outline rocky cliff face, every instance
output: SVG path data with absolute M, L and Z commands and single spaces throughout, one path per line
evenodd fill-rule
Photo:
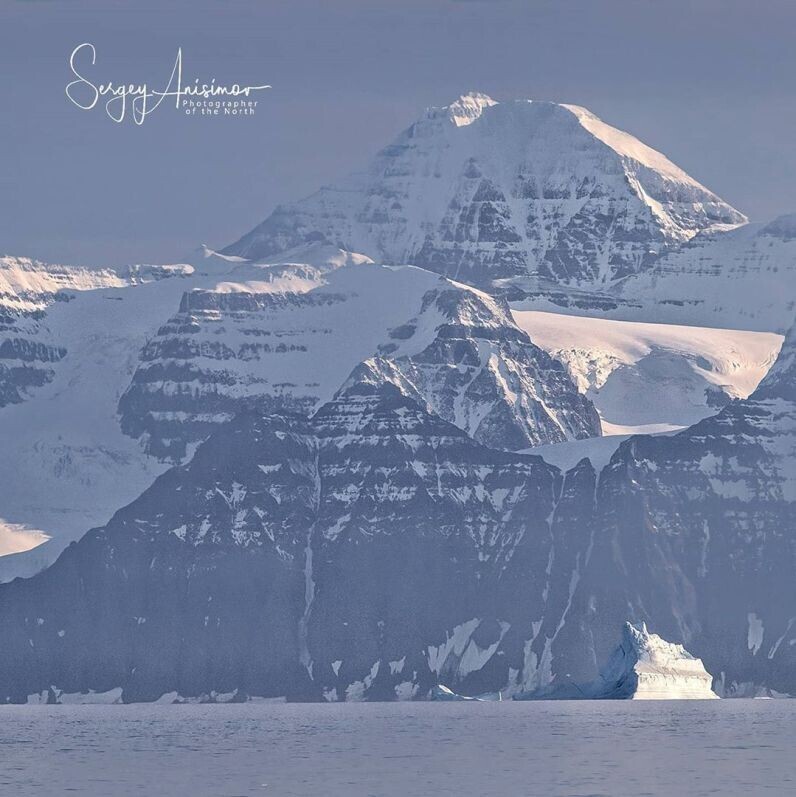
M 24 700 L 53 686 L 68 692 L 122 688 L 126 699 L 152 699 L 166 693 L 288 696 L 298 699 L 395 699 L 427 696 L 438 681 L 463 694 L 528 691 L 562 683 L 591 681 L 616 645 L 616 631 L 626 619 L 649 624 L 702 659 L 724 695 L 759 687 L 794 694 L 796 596 L 792 526 L 796 479 L 796 331 L 790 332 L 775 368 L 752 396 L 672 437 L 635 437 L 623 444 L 599 476 L 586 460 L 564 475 L 538 458 L 487 449 L 428 409 L 396 381 L 353 380 L 309 419 L 244 416 L 211 435 L 188 464 L 170 470 L 134 503 L 71 548 L 44 574 L 0 588 L 0 692 L 4 700 Z
M 420 313 L 407 323 L 391 331 L 389 342 L 379 347 L 379 356 L 365 360 L 350 379 L 374 384 L 394 383 L 442 418 L 464 430 L 477 441 L 494 448 L 520 450 L 548 442 L 558 442 L 600 436 L 600 419 L 592 404 L 572 388 L 574 382 L 561 363 L 533 344 L 525 332 L 516 327 L 505 303 L 477 291 L 462 291 L 457 287 L 445 286 L 424 296 Z M 423 347 L 423 340 L 430 328 L 434 330 L 432 342 Z
M 742 223 L 745 218 L 661 155 L 628 134 L 607 125 L 585 109 L 575 106 L 526 101 L 498 103 L 483 94 L 471 94 L 444 108 L 431 109 L 380 153 L 363 170 L 298 202 L 278 208 L 267 220 L 225 251 L 229 254 L 258 259 L 319 239 L 388 263 L 412 263 L 467 282 L 521 295 L 544 286 L 607 287 L 618 279 L 648 269 L 658 254 L 704 230 Z
M 53 365 L 65 357 L 66 349 L 50 333 L 42 322 L 48 306 L 57 301 L 70 301 L 70 291 L 87 290 L 123 285 L 123 280 L 112 270 L 93 270 L 45 264 L 31 259 L 0 256 L 0 406 L 22 402 L 31 392 L 52 380 L 54 374 Z
M 590 401 L 581 396 L 563 366 L 540 349 L 516 326 L 505 303 L 417 268 L 385 268 L 371 263 L 309 273 L 304 265 L 278 267 L 279 290 L 274 287 L 273 268 L 261 268 L 263 282 L 222 282 L 211 290 L 194 290 L 183 295 L 179 313 L 162 326 L 142 351 L 141 362 L 119 405 L 124 432 L 144 439 L 148 451 L 159 457 L 180 460 L 188 448 L 241 411 L 310 413 L 330 398 L 358 361 L 378 379 L 398 380 L 444 417 L 495 448 L 520 449 L 541 442 L 553 442 L 600 435 L 599 419 Z
M 538 577 L 527 598 L 538 603 L 550 539 L 548 520 L 557 493 L 558 473 L 540 460 L 485 450 L 457 428 L 426 412 L 393 386 L 352 385 L 307 420 L 244 416 L 210 437 L 188 464 L 171 470 L 105 528 L 96 530 L 68 549 L 54 566 L 35 578 L 6 585 L 0 598 L 1 630 L 7 641 L 0 656 L 0 680 L 4 699 L 21 700 L 52 685 L 68 692 L 123 687 L 127 699 L 152 699 L 172 690 L 187 695 L 213 691 L 314 698 L 407 697 L 431 688 L 438 670 L 455 666 L 473 670 L 508 627 L 487 621 L 462 666 L 462 653 L 445 636 L 462 612 L 474 612 L 498 573 L 516 557 L 530 563 Z M 468 639 L 482 623 L 470 623 Z
M 622 306 L 612 312 L 615 317 L 672 323 L 679 323 L 782 332 L 787 330 L 796 312 L 793 287 L 796 283 L 796 215 L 781 217 L 767 224 L 750 224 L 734 230 L 700 234 L 681 247 L 662 256 L 648 272 L 631 277 L 619 285 L 617 293 Z
M 373 357 L 426 357 L 417 387 L 430 405 L 451 407 L 447 417 L 496 447 L 527 447 L 532 440 L 556 441 L 600 433 L 594 410 L 558 363 L 538 348 L 516 327 L 504 303 L 415 267 L 382 267 L 365 257 L 327 247 L 313 246 L 292 252 L 284 262 L 255 264 L 209 253 L 182 267 L 140 267 L 104 272 L 16 263 L 0 271 L 8 325 L 0 333 L 0 392 L 12 402 L 0 408 L 0 433 L 5 455 L 0 461 L 0 535 L 4 552 L 24 551 L 46 534 L 54 538 L 35 556 L 0 560 L 0 580 L 40 569 L 42 553 L 51 555 L 141 493 L 167 465 L 185 459 L 205 437 L 241 411 L 310 413 L 331 398 L 358 363 Z

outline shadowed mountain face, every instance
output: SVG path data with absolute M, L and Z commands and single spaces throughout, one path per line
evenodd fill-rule
M 735 229 L 699 234 L 682 246 L 671 250 L 657 260 L 651 269 L 625 280 L 618 286 L 615 298 L 622 304 L 615 317 L 648 321 L 785 332 L 792 322 L 796 308 L 796 217 L 792 214 L 780 217 L 767 224 L 748 224 Z
M 540 459 L 487 449 L 422 405 L 398 384 L 352 380 L 311 418 L 241 416 L 200 445 L 192 461 L 167 472 L 135 502 L 70 548 L 44 574 L 0 587 L 0 699 L 23 702 L 32 693 L 122 689 L 126 700 L 146 700 L 170 693 L 193 696 L 227 693 L 313 699 L 392 699 L 424 697 L 439 680 L 467 694 L 499 689 L 526 691 L 566 681 L 587 682 L 612 651 L 624 620 L 640 621 L 702 659 L 725 695 L 760 688 L 796 694 L 796 599 L 793 522 L 796 493 L 796 393 L 793 369 L 796 333 L 791 331 L 776 366 L 749 400 L 731 403 L 718 414 L 673 437 L 632 437 L 598 476 L 586 460 L 565 475 Z
M 400 377 L 419 399 L 488 446 L 517 450 L 535 445 L 600 435 L 600 420 L 590 400 L 581 395 L 562 365 L 533 344 L 528 335 L 516 326 L 505 302 L 416 268 L 390 269 L 370 264 L 331 270 L 306 291 L 231 290 L 224 283 L 216 290 L 195 290 L 183 296 L 180 310 L 145 346 L 137 369 L 119 404 L 122 428 L 130 436 L 143 437 L 148 452 L 180 462 L 189 447 L 245 409 L 265 414 L 285 412 L 310 413 L 331 396 L 359 358 L 379 353 L 364 366 L 388 380 Z
M 498 103 L 483 94 L 471 94 L 444 108 L 434 108 L 375 156 L 363 171 L 324 188 L 302 201 L 279 207 L 269 218 L 226 250 L 228 254 L 258 259 L 313 241 L 325 241 L 388 263 L 412 263 L 472 284 L 511 286 L 521 295 L 539 283 L 597 288 L 648 268 L 658 254 L 702 231 L 742 223 L 746 218 L 665 158 L 633 137 L 602 122 L 583 107 L 524 101 Z
M 542 573 L 551 541 L 547 523 L 561 477 L 538 458 L 519 457 L 482 448 L 457 428 L 426 412 L 394 387 L 353 386 L 322 408 L 309 423 L 300 419 L 242 417 L 210 438 L 187 465 L 169 471 L 133 504 L 118 513 L 106 528 L 94 531 L 68 549 L 51 569 L 33 579 L 5 585 L 0 602 L 2 632 L 7 641 L 0 656 L 0 690 L 14 701 L 53 685 L 68 691 L 103 690 L 124 684 L 127 699 L 152 699 L 167 691 L 198 695 L 211 690 L 321 698 L 323 689 L 352 688 L 383 657 L 387 692 L 407 680 L 406 689 L 430 688 L 434 679 L 419 652 L 426 639 L 433 640 L 464 610 L 474 612 L 502 568 L 519 555 Z M 411 650 L 410 669 L 396 681 L 386 661 L 398 661 Z M 331 663 L 343 659 L 338 680 Z M 544 551 L 524 552 L 529 544 Z
M 284 262 L 254 264 L 204 251 L 194 258 L 196 265 L 137 266 L 117 271 L 98 271 L 49 265 L 16 258 L 0 258 L 0 435 L 4 455 L 0 460 L 0 553 L 25 551 L 45 534 L 52 537 L 42 550 L 12 559 L 0 556 L 0 581 L 37 571 L 89 528 L 106 523 L 115 510 L 131 501 L 171 464 L 183 462 L 207 436 L 242 412 L 311 414 L 331 399 L 357 365 L 374 357 L 405 370 L 404 379 L 421 400 L 485 444 L 510 450 L 601 434 L 593 403 L 581 395 L 561 364 L 540 349 L 514 323 L 506 303 L 421 268 L 380 266 L 361 256 L 318 245 L 293 252 Z

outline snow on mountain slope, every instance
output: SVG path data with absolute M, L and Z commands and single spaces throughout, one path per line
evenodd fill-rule
M 516 323 L 529 334 L 536 344 L 565 364 L 582 392 L 592 399 L 601 416 L 603 435 L 664 432 L 687 426 L 713 413 L 731 399 L 747 397 L 757 386 L 777 357 L 783 337 L 773 333 L 611 320 L 514 309 L 513 314 Z
M 48 307 L 56 302 L 69 302 L 77 293 L 107 288 L 120 288 L 175 276 L 187 276 L 194 270 L 188 265 L 149 266 L 139 265 L 118 269 L 98 269 L 48 264 L 26 258 L 0 256 L 0 406 L 21 401 L 53 378 L 55 364 L 67 354 L 62 339 L 52 333 L 43 321 Z
M 119 505 L 145 487 L 164 466 L 143 456 L 137 443 L 121 434 L 115 408 L 135 368 L 138 352 L 179 300 L 186 286 L 181 279 L 166 280 L 135 286 L 107 287 L 69 293 L 69 299 L 54 301 L 36 321 L 35 335 L 31 335 L 32 346 L 42 346 L 41 341 L 57 341 L 61 356 L 52 365 L 48 378 L 25 392 L 22 400 L 0 408 L 0 432 L 4 455 L 0 460 L 0 519 L 19 529 L 43 531 L 66 543 L 109 516 Z M 16 551 L 27 547 L 26 536 L 14 534 Z
M 428 293 L 418 316 L 390 333 L 390 342 L 379 347 L 379 356 L 366 360 L 352 375 L 351 380 L 377 384 L 388 382 L 421 401 L 436 414 L 466 431 L 476 440 L 494 448 L 517 450 L 544 443 L 554 443 L 599 436 L 600 423 L 596 412 L 587 400 L 573 389 L 574 383 L 560 362 L 547 355 L 515 326 L 506 304 L 482 292 L 450 286 Z M 426 346 L 428 329 L 433 329 L 433 340 Z
M 23 550 L 46 534 L 54 537 L 45 547 L 52 551 L 106 519 L 112 511 L 140 492 L 165 466 L 161 459 L 181 460 L 213 430 L 243 410 L 309 412 L 331 397 L 359 362 L 399 346 L 403 356 L 429 355 L 436 344 L 436 379 L 422 387 L 430 405 L 466 404 L 470 419 L 479 416 L 478 436 L 496 446 L 525 447 L 533 440 L 550 441 L 600 433 L 592 403 L 580 396 L 564 368 L 539 349 L 515 326 L 506 304 L 417 267 L 379 267 L 364 257 L 317 245 L 292 252 L 288 262 L 253 264 L 204 250 L 180 274 L 185 278 L 145 281 L 139 268 L 119 286 L 58 293 L 39 313 L 33 341 L 57 340 L 61 354 L 47 379 L 0 411 L 0 431 L 6 455 L 0 462 L 0 522 L 5 523 L 6 552 Z M 9 576 L 0 562 L 0 579 Z
M 121 287 L 128 283 L 115 269 L 97 269 L 45 263 L 28 258 L 7 256 L 0 257 L 0 296 L 4 306 L 14 306 L 26 310 L 42 309 L 57 292 L 65 289 L 74 290 L 90 290 L 102 287 Z
M 60 297 L 62 289 L 85 290 L 126 284 L 117 274 L 110 270 L 93 271 L 88 269 L 46 265 L 28 258 L 0 257 L 0 406 L 21 401 L 29 391 L 49 381 L 53 374 L 53 364 L 64 356 L 65 351 L 59 343 L 41 329 L 41 318 L 47 306 Z
M 257 258 L 272 255 L 306 242 L 323 240 L 387 263 L 412 263 L 473 284 L 493 285 L 520 295 L 538 282 L 590 287 L 611 285 L 617 279 L 648 268 L 656 254 L 705 230 L 741 224 L 745 218 L 661 155 L 625 133 L 606 125 L 583 108 L 546 102 L 522 101 L 498 103 L 482 94 L 470 94 L 447 107 L 431 109 L 374 158 L 361 173 L 354 174 L 299 202 L 279 207 L 265 222 L 225 250 L 225 254 Z
M 618 286 L 618 295 L 624 303 L 612 316 L 622 318 L 781 332 L 787 330 L 796 312 L 796 215 L 781 217 L 767 224 L 750 224 L 730 231 L 699 235 L 680 248 L 666 253 L 648 272 L 630 277 Z
M 0 557 L 19 552 L 30 550 L 46 542 L 50 538 L 46 534 L 17 525 L 4 523 L 0 520 Z
M 599 474 L 586 459 L 564 474 L 538 457 L 488 449 L 389 382 L 351 381 L 310 418 L 243 414 L 214 432 L 185 464 L 172 468 L 104 527 L 90 532 L 41 575 L 0 586 L 0 702 L 25 702 L 31 695 L 121 690 L 122 700 L 153 700 L 171 692 L 195 698 L 215 693 L 317 700 L 385 700 L 423 698 L 441 682 L 460 695 L 531 692 L 591 682 L 615 647 L 623 621 L 645 622 L 701 659 L 725 694 L 761 691 L 796 694 L 796 554 L 792 540 L 796 478 L 796 326 L 771 372 L 749 398 L 731 402 L 716 415 L 672 436 L 636 436 L 623 443 Z M 639 630 L 605 673 L 603 697 L 646 691 L 648 696 L 706 696 L 708 674 L 685 651 Z

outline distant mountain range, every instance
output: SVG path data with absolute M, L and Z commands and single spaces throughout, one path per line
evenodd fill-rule
M 8 258 L 0 272 L 8 287 L 0 298 L 4 328 L 0 332 L 0 395 L 7 397 L 0 418 L 5 457 L 0 458 L 0 535 L 8 551 L 23 550 L 48 533 L 52 555 L 138 495 L 168 464 L 189 457 L 198 442 L 242 411 L 308 413 L 330 399 L 357 365 L 386 372 L 446 418 L 495 448 L 513 449 L 600 435 L 600 422 L 592 403 L 580 393 L 564 366 L 538 347 L 516 326 L 505 302 L 416 267 L 380 267 L 363 257 L 315 245 L 274 264 L 252 264 L 203 252 L 189 265 L 127 269 L 122 273 L 53 267 Z M 0 578 L 25 573 L 24 557 L 0 562 Z M 38 570 L 42 553 L 27 557 Z
M 264 222 L 223 251 L 252 259 L 267 258 L 299 245 L 321 241 L 364 254 L 381 263 L 410 263 L 509 297 L 523 309 L 545 309 L 625 319 L 785 332 L 796 311 L 793 294 L 782 288 L 796 281 L 796 238 L 794 217 L 783 217 L 765 225 L 746 225 L 746 218 L 658 152 L 578 106 L 525 100 L 501 103 L 475 92 L 445 107 L 431 109 L 356 173 L 321 189 L 306 199 L 278 207 Z
M 325 699 L 396 699 L 426 696 L 439 680 L 461 693 L 529 691 L 565 681 L 588 682 L 614 646 L 624 618 L 645 622 L 667 638 L 683 640 L 717 678 L 721 693 L 796 692 L 795 555 L 791 537 L 796 487 L 796 328 L 791 330 L 775 367 L 751 397 L 672 437 L 631 437 L 599 474 L 586 459 L 565 474 L 538 458 L 488 449 L 434 413 L 393 381 L 352 380 L 310 417 L 243 414 L 210 436 L 187 464 L 170 469 L 105 527 L 91 531 L 38 577 L 0 586 L 0 698 L 16 702 L 34 694 L 121 691 L 124 700 L 223 695 Z
M 98 269 L 54 265 L 13 257 L 0 258 L 0 581 L 44 571 L 0 586 L 0 703 L 104 692 L 125 700 L 281 698 L 308 700 L 425 698 L 442 682 L 458 694 L 533 693 L 593 681 L 625 622 L 639 623 L 702 658 L 720 694 L 796 694 L 796 606 L 793 534 L 796 458 L 796 226 L 792 217 L 755 225 L 652 149 L 576 106 L 525 101 L 502 104 L 476 93 L 425 114 L 359 173 L 275 213 L 222 254 L 205 247 L 180 264 Z

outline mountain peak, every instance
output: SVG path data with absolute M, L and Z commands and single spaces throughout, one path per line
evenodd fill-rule
M 472 285 L 532 292 L 551 283 L 580 288 L 607 287 L 628 276 L 649 269 L 659 253 L 688 240 L 701 231 L 741 224 L 747 219 L 658 152 L 578 106 L 526 100 L 498 103 L 486 94 L 471 91 L 445 107 L 429 109 L 421 119 L 404 131 L 362 170 L 324 188 L 305 199 L 282 207 L 223 253 L 258 260 L 316 240 L 361 253 L 378 262 L 396 265 L 410 263 Z
M 666 177 L 707 191 L 704 187 L 660 152 L 650 147 L 629 133 L 609 125 L 589 110 L 577 105 L 564 104 L 560 107 L 565 108 L 573 114 L 583 128 L 622 157 L 632 160 Z M 745 222 L 747 218 L 738 213 L 738 223 Z
M 787 241 L 796 239 L 796 213 L 792 213 L 779 216 L 764 226 L 760 231 L 760 235 L 767 235 L 780 238 Z
M 430 114 L 434 115 L 435 111 L 440 110 L 446 112 L 446 116 L 458 127 L 466 126 L 477 120 L 486 108 L 499 104 L 494 99 L 484 93 L 472 91 L 460 96 L 457 100 L 441 109 L 429 109 Z

